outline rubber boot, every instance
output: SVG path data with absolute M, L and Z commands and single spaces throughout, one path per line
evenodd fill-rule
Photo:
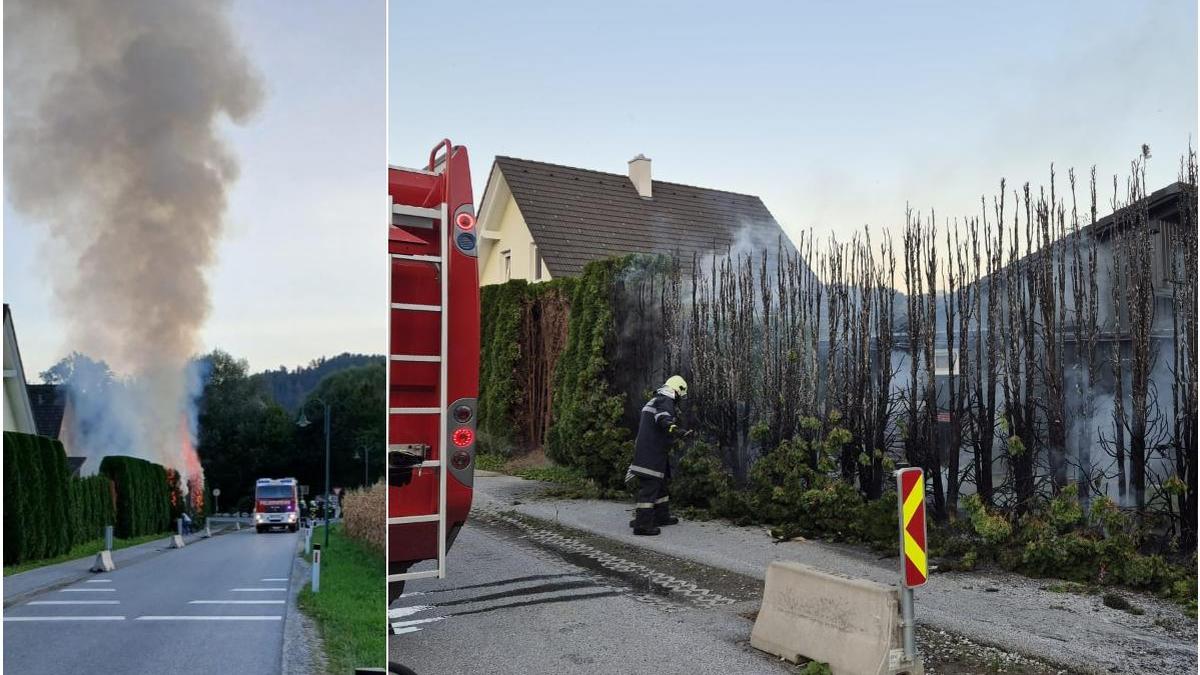
M 678 518 L 670 515 L 668 504 L 660 504 L 655 506 L 654 524 L 657 526 L 668 526 L 678 524 L 679 520 Z
M 654 525 L 654 510 L 651 508 L 641 508 L 636 510 L 635 514 L 635 518 L 632 522 L 633 530 L 634 534 L 640 536 L 655 536 L 660 534 L 660 529 Z

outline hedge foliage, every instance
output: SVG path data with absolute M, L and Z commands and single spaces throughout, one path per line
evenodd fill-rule
M 609 356 L 614 345 L 615 333 L 611 295 L 614 280 L 629 261 L 629 257 L 591 262 L 586 266 L 572 294 L 567 343 L 557 365 L 552 406 L 553 420 L 547 439 L 547 455 L 556 462 L 581 469 L 586 477 L 604 487 L 619 488 L 633 452 L 630 431 L 622 425 L 625 397 L 612 391 L 609 382 Z
M 69 487 L 71 522 L 71 534 L 73 545 L 92 541 L 103 537 L 104 528 L 109 525 L 114 525 L 116 515 L 114 490 L 112 481 L 105 475 L 96 475 L 85 478 L 72 477 Z
M 505 284 L 486 286 L 481 291 L 481 347 L 479 401 L 479 430 L 483 438 L 496 449 L 507 448 L 512 442 L 513 419 L 512 412 L 518 396 L 518 386 L 514 374 L 521 352 L 520 333 L 522 306 L 530 286 L 525 280 L 513 280 Z
M 124 456 L 108 456 L 101 461 L 100 472 L 112 480 L 116 491 L 116 537 L 128 538 L 165 532 L 171 529 L 171 511 L 170 490 L 166 470 L 160 465 L 136 458 Z
M 538 321 L 530 316 L 544 316 L 548 303 L 561 302 L 561 298 L 570 298 L 576 286 L 575 278 L 564 278 L 530 285 L 526 280 L 513 280 L 504 284 L 483 287 L 481 294 L 481 351 L 479 409 L 480 448 L 482 452 L 507 456 L 529 448 L 521 445 L 536 444 L 536 440 L 522 437 L 523 425 L 531 421 L 519 419 L 523 403 L 528 403 L 531 393 L 522 389 L 530 383 L 529 373 L 520 372 L 522 365 L 529 368 L 529 355 L 525 350 L 538 350 L 539 344 L 527 344 L 526 321 Z M 549 328 L 544 322 L 540 328 Z
M 95 540 L 103 535 L 103 526 L 113 522 L 113 503 L 111 482 L 103 476 L 81 479 L 70 476 L 65 452 L 60 442 L 46 437 L 14 432 L 4 432 L 4 564 L 8 565 L 66 554 L 74 545 Z

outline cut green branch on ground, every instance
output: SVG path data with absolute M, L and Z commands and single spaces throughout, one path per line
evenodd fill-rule
M 103 538 L 92 541 L 76 545 L 69 552 L 55 557 L 25 562 L 14 565 L 4 566 L 3 573 L 4 577 L 46 566 L 93 556 L 105 548 Z M 114 539 L 113 550 L 117 550 L 168 537 L 170 533 L 159 533 L 127 539 Z
M 329 548 L 322 553 L 321 566 L 320 592 L 314 594 L 307 583 L 299 596 L 300 609 L 317 621 L 328 659 L 328 673 L 352 673 L 356 667 L 383 667 L 386 656 L 386 637 L 385 562 L 383 556 L 362 542 L 345 536 L 341 524 L 330 527 Z M 324 541 L 323 526 L 313 530 L 313 542 Z

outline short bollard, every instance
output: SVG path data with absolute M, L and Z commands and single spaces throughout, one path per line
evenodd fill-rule
M 320 582 L 321 544 L 314 544 L 312 554 L 312 569 L 311 588 L 314 593 L 319 592 Z
M 203 537 L 206 538 L 210 538 L 212 535 L 208 519 L 206 519 L 205 524 L 205 531 Z
M 311 551 L 312 529 L 311 525 L 305 528 L 305 554 L 308 555 Z
M 180 549 L 184 547 L 185 543 L 183 537 L 183 523 L 182 518 L 177 518 L 177 533 L 172 536 L 169 547 L 175 549 Z
M 93 572 L 109 572 L 115 570 L 115 565 L 112 558 L 113 534 L 113 526 L 105 526 L 105 548 L 97 554 L 96 560 L 90 570 Z

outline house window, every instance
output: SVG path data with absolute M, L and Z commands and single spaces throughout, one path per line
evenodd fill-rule
M 503 260 L 504 280 L 507 281 L 511 280 L 511 250 L 505 250 L 501 252 Z
M 530 278 L 536 281 L 540 281 L 542 278 L 542 258 L 536 244 L 531 244 L 531 255 L 530 255 L 532 267 Z

